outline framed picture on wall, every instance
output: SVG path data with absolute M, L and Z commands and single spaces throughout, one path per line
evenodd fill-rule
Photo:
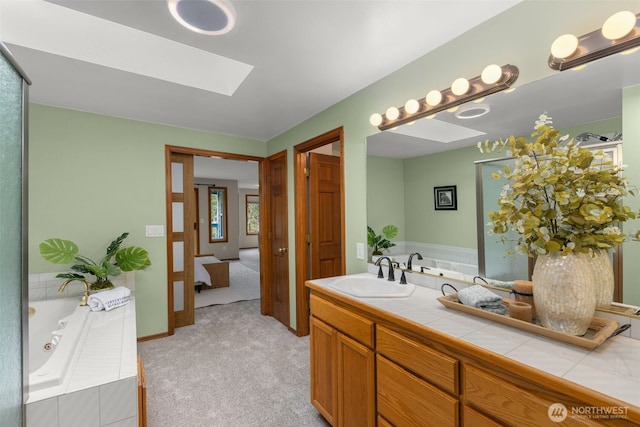
M 434 198 L 435 210 L 457 210 L 457 202 L 456 185 L 450 186 L 444 186 L 434 187 Z

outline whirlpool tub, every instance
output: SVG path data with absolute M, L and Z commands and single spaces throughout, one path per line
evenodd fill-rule
M 89 307 L 79 307 L 79 297 L 29 302 L 29 393 L 60 385 L 64 379 L 86 327 L 89 311 Z

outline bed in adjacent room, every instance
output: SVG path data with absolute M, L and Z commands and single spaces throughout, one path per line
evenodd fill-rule
M 196 255 L 194 265 L 195 271 L 194 280 L 197 292 L 199 292 L 203 289 L 209 289 L 227 287 L 229 286 L 229 263 L 226 261 L 222 261 L 211 254 L 206 255 Z

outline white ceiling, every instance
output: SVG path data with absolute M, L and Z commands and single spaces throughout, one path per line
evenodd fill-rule
M 177 23 L 170 14 L 165 0 L 0 0 L 0 36 L 32 81 L 30 100 L 36 103 L 240 136 L 263 141 L 271 139 L 517 3 L 520 0 L 401 0 L 322 0 L 230 0 L 237 13 L 237 25 L 230 33 L 220 36 L 206 36 L 189 31 Z

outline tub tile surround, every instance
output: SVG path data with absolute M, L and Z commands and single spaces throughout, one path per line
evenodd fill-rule
M 437 298 L 441 296 L 440 286 L 444 283 L 449 283 L 460 289 L 474 284 L 423 274 L 407 274 L 407 281 L 418 286 L 409 298 L 361 298 L 349 297 L 439 331 L 524 364 L 603 393 L 636 406 L 640 405 L 640 341 L 632 338 L 628 332 L 610 338 L 604 343 L 592 350 L 585 349 L 560 342 L 541 336 L 450 309 L 438 302 Z M 635 321 L 627 317 L 606 313 L 608 317 L 615 317 L 621 325 Z M 314 283 L 325 286 L 336 278 L 313 280 Z M 378 267 L 369 265 L 369 273 L 377 274 Z M 509 293 L 496 291 L 507 298 Z M 327 288 L 329 292 L 337 293 L 341 292 Z M 382 267 L 387 277 L 386 267 Z
M 76 296 L 81 297 L 84 291 L 84 285 L 80 282 L 71 282 L 62 293 L 57 290 L 66 279 L 55 278 L 58 273 L 40 273 L 38 274 L 30 274 L 28 278 L 29 294 L 29 301 L 38 301 L 50 299 L 74 297 Z M 128 288 L 133 292 L 135 291 L 135 271 L 130 272 L 125 272 L 111 280 L 114 286 L 124 286 Z
M 67 372 L 64 382 L 59 386 L 30 393 L 26 406 L 27 427 L 45 426 L 50 427 L 76 426 L 80 427 L 125 426 L 137 426 L 137 352 L 135 306 L 135 298 L 129 304 L 109 311 L 93 312 L 89 314 L 89 320 Z
M 457 246 L 439 245 L 433 243 L 411 242 L 393 242 L 397 245 L 391 248 L 387 254 L 385 251 L 384 255 L 391 257 L 398 255 L 405 256 L 397 260 L 400 262 L 405 262 L 405 257 L 414 252 L 417 252 L 425 258 L 435 261 L 436 265 L 431 265 L 421 264 L 417 258 L 412 259 L 414 264 L 438 268 L 445 270 L 459 271 L 466 274 L 476 275 L 478 271 L 478 253 L 477 249 L 462 248 Z

